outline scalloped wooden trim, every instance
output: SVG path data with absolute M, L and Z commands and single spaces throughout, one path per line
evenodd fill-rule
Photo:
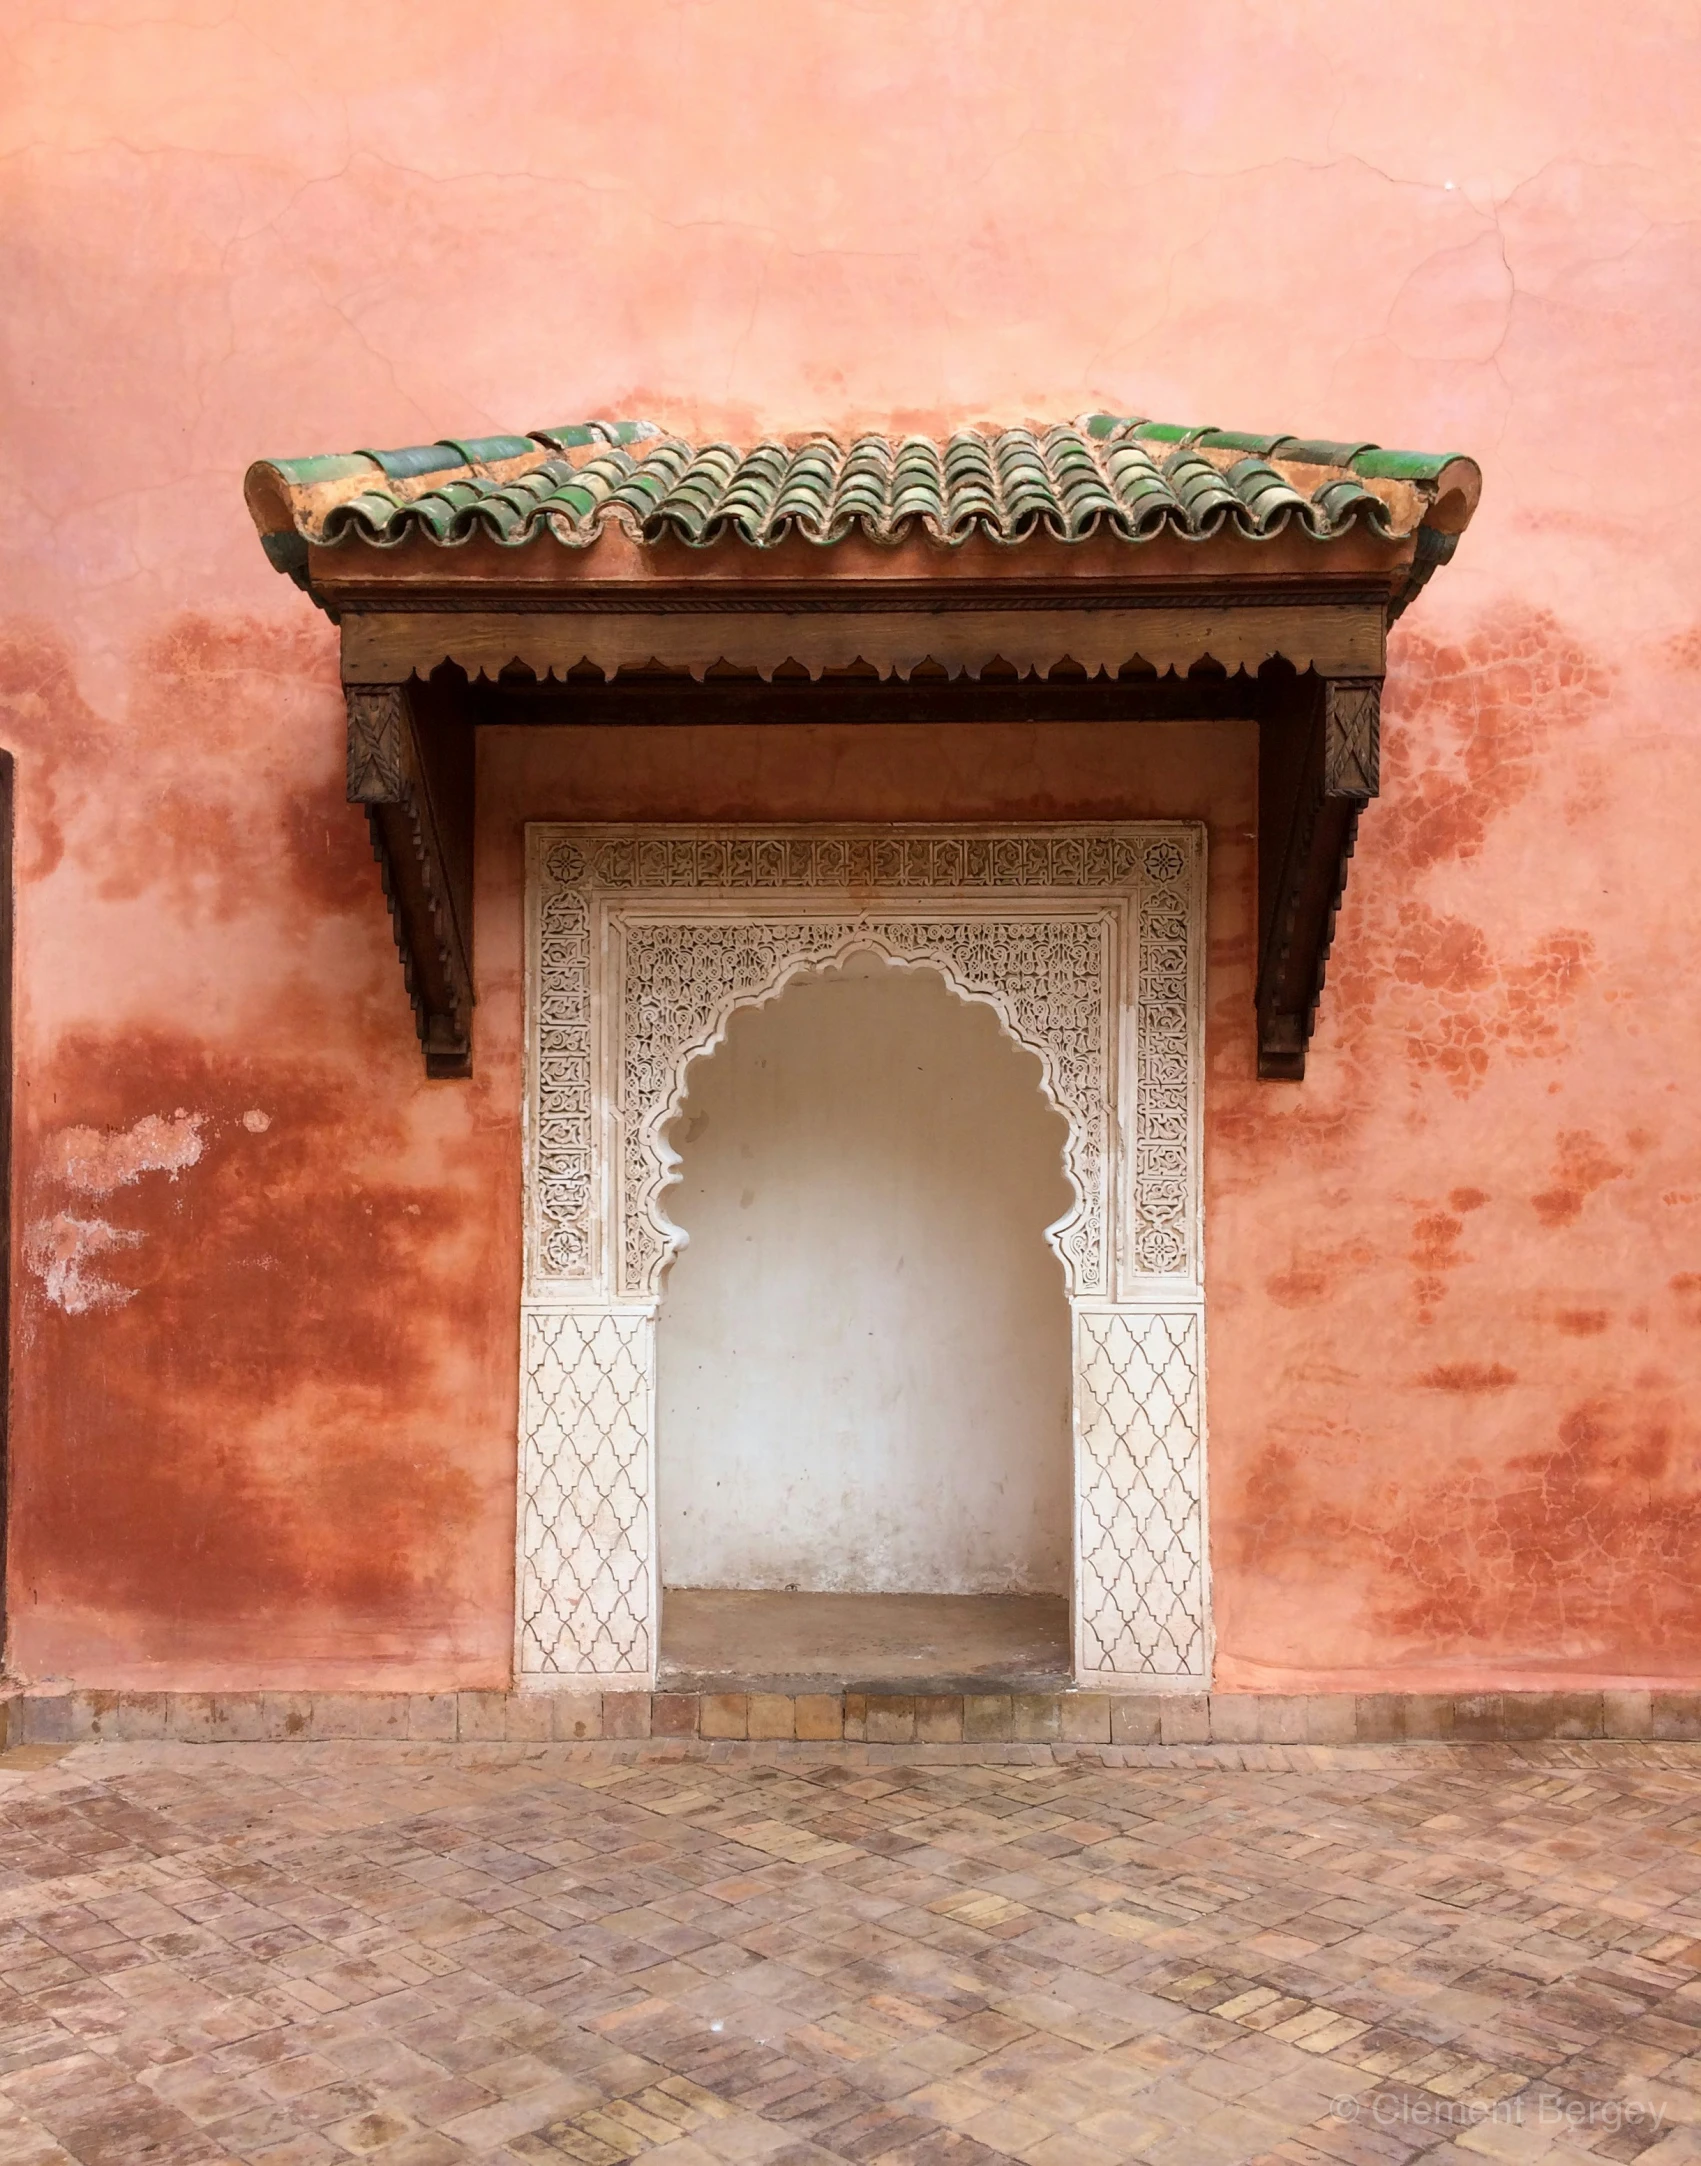
M 754 670 L 766 679 L 783 666 L 803 667 L 811 677 L 860 665 L 904 679 L 925 662 L 973 678 L 995 661 L 1041 677 L 1063 661 L 1112 674 L 1131 662 L 1184 671 L 1200 661 L 1253 671 L 1275 656 L 1334 677 L 1380 676 L 1384 666 L 1384 612 L 1378 604 L 1229 604 L 1055 611 L 922 609 L 885 612 L 450 613 L 394 612 L 350 614 L 342 624 L 343 679 L 366 684 L 400 682 L 455 662 L 472 678 L 494 678 L 511 664 L 558 677 L 587 662 L 606 673 L 658 664 L 701 678 L 716 663 Z

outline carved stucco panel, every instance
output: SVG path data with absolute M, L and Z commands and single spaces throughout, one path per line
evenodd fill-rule
M 1067 1121 L 1066 1170 L 1078 1197 L 1074 1209 L 1049 1231 L 1074 1292 L 1103 1291 L 1105 1276 L 1105 1201 L 1110 925 L 1093 917 L 943 920 L 867 917 L 804 920 L 626 921 L 622 928 L 619 1108 L 622 1143 L 620 1293 L 637 1298 L 652 1296 L 677 1239 L 663 1216 L 661 1197 L 675 1160 L 664 1133 L 684 1091 L 689 1062 L 719 1039 L 736 1010 L 772 997 L 801 971 L 830 964 L 854 948 L 871 948 L 897 960 L 935 966 L 959 994 L 991 1004 L 1014 1040 L 1039 1056 L 1045 1090 Z
M 1111 1223 L 1122 1200 L 1104 1168 L 1107 1128 L 1118 1127 L 1129 1148 L 1123 1254 L 1136 1277 L 1198 1280 L 1198 1082 L 1196 1052 L 1203 835 L 1180 826 L 1002 834 L 983 832 L 534 831 L 533 1062 L 529 1281 L 589 1292 L 598 1279 L 597 1220 L 615 1176 L 599 1184 L 596 922 L 622 901 L 695 892 L 707 902 L 792 892 L 818 906 L 789 961 L 772 938 L 744 974 L 775 973 L 726 994 L 726 1012 L 704 1017 L 728 952 L 707 934 L 676 934 L 683 945 L 668 959 L 655 939 L 627 948 L 639 966 L 661 974 L 679 1017 L 699 1016 L 696 1033 L 643 1005 L 643 1032 L 658 1055 L 665 1040 L 674 1090 L 692 1053 L 707 1049 L 734 1007 L 766 996 L 794 969 L 828 958 L 852 930 L 944 970 L 968 997 L 990 999 L 1014 1037 L 1040 1055 L 1054 1099 L 1071 1123 L 1070 1173 L 1082 1197 L 1065 1258 L 1076 1294 L 1109 1290 Z M 1025 900 L 1088 894 L 1133 914 L 1117 969 L 1133 971 L 1133 1071 L 1115 1098 L 1116 1033 L 1101 1017 L 1103 1074 L 1094 1089 L 1077 1046 L 1084 1019 L 1060 993 L 1055 940 L 1042 998 L 994 982 L 963 949 L 983 939 L 984 919 L 920 938 L 872 900 L 920 895 L 981 900 L 992 892 L 1020 892 Z M 653 1093 L 632 1074 L 605 1079 L 622 1119 L 619 1240 L 610 1244 L 623 1293 L 650 1293 L 669 1244 L 652 1208 L 670 1166 Z M 817 908 L 829 898 L 862 907 L 833 934 Z M 643 1003 L 646 989 L 630 973 L 607 1002 Z M 693 986 L 679 974 L 696 954 L 708 980 Z M 1099 1196 L 1085 1189 L 1096 1170 Z
M 532 830 L 528 893 L 530 1152 L 516 1659 L 521 1676 L 643 1682 L 654 1675 L 659 1597 L 653 1553 L 654 1308 L 675 1235 L 663 1206 L 675 1159 L 666 1138 L 693 1060 L 717 1044 L 733 1014 L 860 946 L 939 971 L 962 996 L 990 1003 L 1013 1038 L 1040 1057 L 1045 1090 L 1064 1117 L 1075 1208 L 1052 1229 L 1075 1309 L 1075 1639 L 1077 1676 L 1127 1686 L 1199 1683 L 1209 1665 L 1199 1208 L 1203 835 L 1175 825 L 1000 833 L 986 830 Z
M 535 975 L 532 1225 L 534 1273 L 540 1279 L 582 1283 L 592 1276 L 594 1048 L 592 1022 L 589 900 L 582 886 L 553 878 L 541 897 Z
M 1076 1665 L 1082 1678 L 1206 1680 L 1206 1550 L 1201 1315 L 1196 1311 L 1082 1308 L 1075 1318 L 1076 1539 Z
M 1198 1034 L 1194 1026 L 1199 995 L 1198 868 L 1178 841 L 1148 845 L 1142 856 L 1134 994 L 1135 1075 L 1131 1181 L 1131 1267 L 1136 1276 L 1198 1278 L 1195 1196 L 1198 1159 Z
M 653 1671 L 655 1610 L 652 1453 L 653 1319 L 632 1310 L 530 1311 L 523 1331 L 522 1450 L 518 1534 L 517 1668 L 523 1677 L 648 1677 Z

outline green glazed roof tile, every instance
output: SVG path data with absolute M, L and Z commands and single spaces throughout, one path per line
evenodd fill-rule
M 386 451 L 363 448 L 361 455 L 374 461 L 389 480 L 405 480 L 432 472 L 457 470 L 468 462 L 455 446 L 441 443 Z
M 1355 529 L 1397 539 L 1428 523 L 1456 535 L 1474 508 L 1481 477 L 1471 460 L 1343 442 L 1251 435 L 1100 413 L 1044 428 L 960 429 L 944 440 L 920 436 L 692 444 L 640 422 L 602 422 L 302 460 L 261 462 L 249 472 L 249 499 L 262 533 L 326 547 L 351 542 L 388 549 L 417 534 L 448 547 L 482 536 L 510 548 L 544 537 L 580 549 L 614 526 L 642 545 L 674 540 L 701 549 L 729 539 L 766 549 L 794 536 L 827 547 L 854 533 L 889 546 L 917 533 L 952 547 L 979 535 L 1011 546 L 1043 534 L 1071 544 L 1100 533 L 1138 544 L 1166 532 L 1194 542 L 1233 533 L 1258 542 L 1295 529 L 1323 542 Z

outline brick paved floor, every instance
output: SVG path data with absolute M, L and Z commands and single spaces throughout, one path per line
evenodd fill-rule
M 0 2159 L 8 2166 L 199 2166 L 218 2160 L 297 2166 L 366 2157 L 390 2166 L 727 2162 L 1075 2166 L 1281 2159 L 1399 2165 L 1414 2157 L 1689 2160 L 1701 2149 L 1701 1753 L 1689 1747 L 1209 1748 L 1112 1768 L 1087 1760 L 925 1765 L 859 1754 L 665 1759 L 653 1748 L 104 1746 L 0 1760 Z

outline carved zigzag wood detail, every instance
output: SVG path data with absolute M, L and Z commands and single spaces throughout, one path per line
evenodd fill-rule
M 471 965 L 471 725 L 454 717 L 420 712 L 420 695 L 410 686 L 381 684 L 345 686 L 348 721 L 347 796 L 365 808 L 428 1075 L 450 1078 L 470 1074 L 473 991 Z
M 1302 1078 L 1361 810 L 1379 791 L 1381 676 L 1373 674 L 1323 676 L 1280 669 L 1246 681 L 1242 707 L 1259 726 L 1259 963 L 1256 992 L 1259 1073 L 1265 1077 Z M 473 736 L 477 721 L 506 718 L 460 685 L 413 682 L 357 682 L 348 686 L 348 796 L 367 811 L 428 1074 L 464 1077 L 471 1067 Z M 1105 715 L 1136 713 L 1141 693 L 1105 683 Z M 705 687 L 669 693 L 683 718 Z M 1215 714 L 1216 683 L 1199 687 L 1199 715 Z M 880 720 L 877 693 L 855 715 Z M 612 692 L 608 720 L 621 720 Z
M 1284 687 L 1261 723 L 1259 840 L 1260 960 L 1257 989 L 1260 1076 L 1301 1080 L 1322 993 L 1336 923 L 1363 808 L 1379 792 L 1381 678 L 1303 678 Z

